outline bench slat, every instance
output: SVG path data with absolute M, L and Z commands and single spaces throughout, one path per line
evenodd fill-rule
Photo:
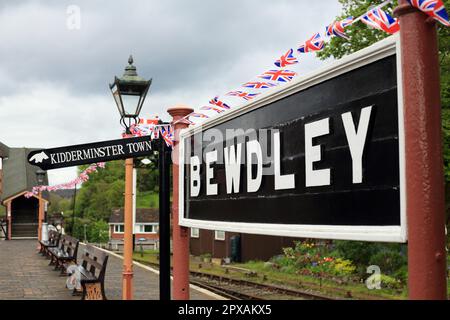
M 103 266 L 102 264 L 97 261 L 93 259 L 89 256 L 85 255 L 83 255 L 82 260 L 85 261 L 90 265 L 95 267 L 96 269 L 101 270 Z

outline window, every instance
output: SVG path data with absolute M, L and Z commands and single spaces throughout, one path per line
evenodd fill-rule
M 191 228 L 190 231 L 191 229 L 190 234 L 191 238 L 199 238 L 199 229 L 197 228 Z
M 147 233 L 154 233 L 154 226 L 152 225 L 145 225 L 143 226 L 144 228 L 144 232 Z
M 215 240 L 217 240 L 224 241 L 225 239 L 225 232 L 223 231 L 217 231 L 216 229 L 215 234 Z
M 155 225 L 142 224 L 138 224 L 137 226 L 136 224 L 136 233 L 157 233 L 157 227 L 156 223 Z
M 117 233 L 124 233 L 124 225 L 122 224 L 117 224 L 115 225 L 114 226 L 114 232 Z

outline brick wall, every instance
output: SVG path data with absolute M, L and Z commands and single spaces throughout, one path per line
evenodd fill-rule
M 148 239 L 149 240 L 155 240 L 159 239 L 159 235 L 156 233 L 150 233 L 152 234 L 146 233 L 136 233 L 135 235 L 135 239 L 144 238 Z M 112 225 L 110 225 L 110 238 L 113 240 L 120 240 L 124 238 L 124 234 L 122 233 L 115 233 L 114 230 L 114 226 Z

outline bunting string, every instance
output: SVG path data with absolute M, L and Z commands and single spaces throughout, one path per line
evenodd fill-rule
M 325 28 L 324 37 L 319 31 L 304 42 L 300 43 L 296 51 L 291 48 L 274 61 L 275 68 L 264 72 L 255 78 L 241 85 L 239 89 L 230 91 L 222 96 L 217 95 L 209 101 L 208 105 L 202 106 L 199 111 L 194 111 L 171 125 L 161 125 L 157 117 L 150 119 L 140 119 L 138 123 L 130 127 L 130 134 L 122 133 L 123 138 L 132 137 L 149 136 L 150 140 L 162 138 L 168 146 L 173 147 L 174 141 L 174 134 L 173 125 L 180 122 L 196 125 L 205 120 L 232 109 L 233 105 L 224 100 L 228 98 L 240 100 L 239 106 L 259 98 L 272 89 L 288 83 L 298 76 L 297 72 L 287 69 L 299 63 L 301 55 L 322 50 L 332 37 L 340 37 L 348 40 L 349 36 L 345 32 L 345 28 L 360 22 L 372 28 L 380 30 L 390 34 L 395 34 L 401 29 L 398 20 L 382 9 L 394 0 L 386 0 L 380 4 L 370 8 L 367 12 L 356 18 L 348 17 L 339 21 L 334 21 Z M 450 21 L 442 0 L 407 0 L 411 5 L 420 10 L 443 25 L 449 27 Z M 88 180 L 91 173 L 105 167 L 105 163 L 98 163 L 90 166 L 75 179 L 67 183 L 53 186 L 36 186 L 24 196 L 29 197 L 37 194 L 41 191 L 54 191 L 60 189 L 72 189 L 77 185 Z
M 98 168 L 105 168 L 105 163 L 104 162 L 93 164 L 81 172 L 77 178 L 69 182 L 52 186 L 41 185 L 33 187 L 31 191 L 26 193 L 24 197 L 29 198 L 34 195 L 38 195 L 40 191 L 41 192 L 46 191 L 50 191 L 48 192 L 64 189 L 74 189 L 77 185 L 89 180 L 89 175 L 95 172 L 97 172 Z
M 383 31 L 390 34 L 395 34 L 401 29 L 398 20 L 382 9 L 394 0 L 387 0 L 378 5 L 371 7 L 368 11 L 357 18 L 349 17 L 339 21 L 334 21 L 325 28 L 324 37 L 319 31 L 304 42 L 300 43 L 296 51 L 297 57 L 294 53 L 294 49 L 289 49 L 274 62 L 276 69 L 271 69 L 266 71 L 249 82 L 242 84 L 240 88 L 229 92 L 222 96 L 216 96 L 209 101 L 209 105 L 201 107 L 199 111 L 195 111 L 174 123 L 182 122 L 194 125 L 200 124 L 206 119 L 216 116 L 231 109 L 234 105 L 227 100 L 227 97 L 239 101 L 236 106 L 240 106 L 256 98 L 261 98 L 261 94 L 269 92 L 272 89 L 291 82 L 295 77 L 299 76 L 297 72 L 286 69 L 299 63 L 302 54 L 319 51 L 322 50 L 332 37 L 340 37 L 348 40 L 349 36 L 345 32 L 346 28 L 358 22 L 361 22 L 369 27 Z M 442 0 L 407 0 L 410 4 L 428 15 L 445 26 L 450 26 L 449 18 Z M 235 99 L 244 99 L 240 101 Z

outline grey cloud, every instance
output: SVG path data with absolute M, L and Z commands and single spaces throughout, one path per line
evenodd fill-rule
M 224 73 L 239 59 L 240 55 L 279 48 L 280 52 L 296 44 L 298 40 L 317 29 L 317 23 L 326 12 L 329 20 L 337 13 L 338 6 L 335 1 L 308 2 L 304 1 L 209 1 L 200 0 L 177 1 L 27 1 L 3 7 L 0 14 L 0 42 L 8 45 L 8 50 L 0 50 L 1 72 L 9 76 L 11 83 L 49 81 L 67 85 L 77 93 L 104 93 L 113 76 L 122 74 L 129 53 L 133 53 L 139 73 L 144 77 L 154 77 L 154 90 L 167 91 L 175 87 L 194 87 Z M 66 25 L 66 9 L 69 4 L 79 5 L 81 12 L 81 30 L 67 30 Z M 315 15 L 305 14 L 305 6 Z M 10 88 L 6 94 L 15 88 Z
M 340 11 L 339 1 L 247 0 L 210 1 L 200 0 L 179 1 L 133 0 L 122 1 L 90 0 L 35 0 L 25 1 L 1 0 L 0 8 L 0 141 L 12 146 L 51 147 L 119 138 L 122 129 L 108 86 L 115 75 L 121 75 L 131 52 L 134 56 L 139 75 L 155 79 L 143 109 L 143 116 L 158 114 L 167 120 L 166 108 L 177 103 L 185 103 L 198 108 L 214 95 L 233 89 L 271 66 L 273 59 L 326 26 Z M 81 30 L 68 30 L 66 26 L 67 15 L 66 10 L 68 5 L 78 5 L 81 10 Z M 300 62 L 302 71 L 310 70 L 320 63 L 309 54 Z M 65 170 L 56 181 L 66 178 L 75 170 Z

